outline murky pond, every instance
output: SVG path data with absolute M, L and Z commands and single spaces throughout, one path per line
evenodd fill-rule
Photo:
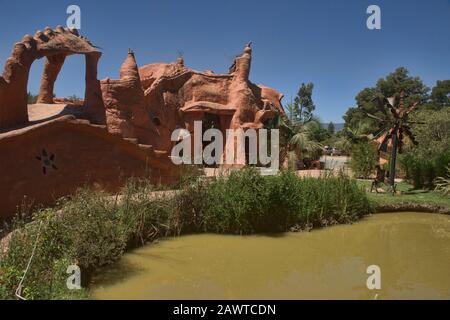
M 402 299 L 423 298 L 450 299 L 450 216 L 416 213 L 377 214 L 353 225 L 337 226 L 308 233 L 289 233 L 277 235 L 244 237 L 240 236 L 196 235 L 163 240 L 158 244 L 136 250 L 124 256 L 122 260 L 113 266 L 99 272 L 92 284 L 91 297 L 95 299 L 317 299 L 375 299 Z M 381 289 L 372 291 L 367 289 L 367 268 L 371 265 L 378 265 L 381 269 Z

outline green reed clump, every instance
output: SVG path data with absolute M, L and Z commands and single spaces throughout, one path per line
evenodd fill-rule
M 266 231 L 267 215 L 268 191 L 266 187 L 266 180 L 254 169 L 247 169 L 239 171 L 234 171 L 228 177 L 222 176 L 207 186 L 206 198 L 205 200 L 207 205 L 204 214 L 204 231 L 222 233 L 250 233 Z
M 359 187 L 356 182 L 343 175 L 335 177 L 331 176 L 324 176 L 318 179 L 312 178 L 300 178 L 290 171 L 283 172 L 276 176 L 262 177 L 257 170 L 252 168 L 230 173 L 228 177 L 222 176 L 210 183 L 199 183 L 186 187 L 178 197 L 178 211 L 191 217 L 195 216 L 197 222 L 195 227 L 189 230 L 208 232 L 223 233 L 246 234 L 258 232 L 279 232 L 288 231 L 292 227 L 297 226 L 301 228 L 308 226 L 317 227 L 335 223 L 345 223 L 353 221 L 370 211 L 370 206 L 364 190 Z
M 239 234 L 248 234 L 262 232 L 280 232 L 324 226 L 333 223 L 345 223 L 353 221 L 371 210 L 365 193 L 354 181 L 344 176 L 325 176 L 318 179 L 297 177 L 294 173 L 287 171 L 276 176 L 262 177 L 256 169 L 251 168 L 233 172 L 228 176 L 221 176 L 209 182 L 199 178 L 191 179 L 178 190 L 170 191 L 159 191 L 146 180 L 131 179 L 118 196 L 112 196 L 105 193 L 84 189 L 72 196 L 60 200 L 54 208 L 37 211 L 33 216 L 32 223 L 24 223 L 20 219 L 16 224 L 9 243 L 9 251 L 0 254 L 0 299 L 12 299 L 28 262 L 39 232 L 35 255 L 23 285 L 22 295 L 28 299 L 78 299 L 87 297 L 87 290 L 71 291 L 66 288 L 67 266 L 75 264 L 81 268 L 84 288 L 88 285 L 92 273 L 98 268 L 116 262 L 127 249 L 146 244 L 161 237 L 203 232 Z
M 121 193 L 121 196 L 115 199 L 115 211 L 119 218 L 119 223 L 121 226 L 128 247 L 141 246 L 158 238 L 171 234 L 175 228 L 173 225 L 174 207 L 170 200 L 172 191 L 155 191 L 155 187 L 147 181 L 149 180 L 133 179 L 128 181 Z

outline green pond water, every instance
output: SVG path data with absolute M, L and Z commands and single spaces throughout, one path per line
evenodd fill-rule
M 157 244 L 147 246 L 127 254 L 116 264 L 100 271 L 94 278 L 91 288 L 91 298 L 96 299 L 414 299 L 450 299 L 450 216 L 418 213 L 376 214 L 352 225 L 337 226 L 306 233 L 289 233 L 276 235 L 252 236 L 195 235 L 166 239 Z M 381 270 L 381 289 L 369 290 L 366 283 L 369 276 L 366 272 L 369 265 L 378 265 Z

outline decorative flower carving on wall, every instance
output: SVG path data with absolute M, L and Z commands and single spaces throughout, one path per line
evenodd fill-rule
M 50 169 L 57 170 L 59 170 L 58 169 L 54 163 L 55 161 L 55 155 L 53 154 L 49 154 L 46 149 L 43 149 L 40 155 L 36 156 L 36 159 L 40 161 L 41 161 L 42 165 L 43 174 L 46 176 Z

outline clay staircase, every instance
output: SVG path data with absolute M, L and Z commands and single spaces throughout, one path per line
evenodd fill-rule
M 151 153 L 153 155 L 157 157 L 162 157 L 167 156 L 167 152 L 166 151 L 154 150 L 153 146 L 151 145 L 143 144 L 139 143 L 139 139 L 137 138 L 125 138 L 122 136 L 123 135 L 110 133 L 112 135 L 116 136 L 121 137 L 121 139 L 131 144 L 136 146 L 140 149 L 144 151 L 149 154 Z M 107 131 L 107 127 L 106 125 L 102 125 L 92 124 L 89 120 L 83 119 L 79 119 L 73 118 L 72 122 L 76 122 L 75 123 L 87 125 Z

